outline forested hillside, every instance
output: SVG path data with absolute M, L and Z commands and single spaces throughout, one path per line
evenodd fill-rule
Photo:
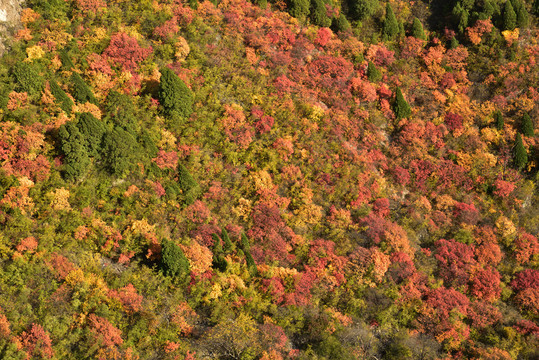
M 207 1 L 157 0 L 28 0 L 10 50 L 0 60 L 0 359 L 239 359 L 243 360 L 372 359 L 537 359 L 539 355 L 539 0 L 380 1 L 374 0 Z

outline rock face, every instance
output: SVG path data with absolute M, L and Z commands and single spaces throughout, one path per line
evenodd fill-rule
M 11 37 L 16 29 L 20 28 L 20 18 L 21 6 L 24 2 L 24 0 L 0 0 L 0 57 L 5 52 L 8 45 Z

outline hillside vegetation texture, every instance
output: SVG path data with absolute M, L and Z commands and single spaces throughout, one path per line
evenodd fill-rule
M 28 0 L 9 52 L 0 59 L 0 359 L 348 360 L 441 359 L 533 360 L 539 358 L 539 1 L 527 0 L 369 0 L 211 1 L 155 0 Z

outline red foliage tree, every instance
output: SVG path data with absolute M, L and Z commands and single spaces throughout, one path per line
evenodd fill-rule
M 538 258 L 539 252 L 539 243 L 538 238 L 528 233 L 523 233 L 518 236 L 514 243 L 515 251 L 516 258 L 519 263 L 525 264 Z
M 31 253 L 33 252 L 37 249 L 38 243 L 34 236 L 30 236 L 21 240 L 20 244 L 15 248 L 20 252 L 27 251 Z
M 59 254 L 53 253 L 48 263 L 48 264 L 53 270 L 55 272 L 58 279 L 65 279 L 68 274 L 72 271 L 76 269 L 75 265 L 71 262 L 65 257 Z
M 539 270 L 531 269 L 526 269 L 516 274 L 514 278 L 511 283 L 512 288 L 516 291 L 520 291 L 531 288 L 532 289 L 539 289 Z
M 289 305 L 304 306 L 308 304 L 312 296 L 311 290 L 317 279 L 316 273 L 308 269 L 304 272 L 300 273 L 296 275 L 296 281 L 293 293 L 289 294 L 285 294 L 284 304 Z
M 54 352 L 52 346 L 52 342 L 48 333 L 38 324 L 33 324 L 29 332 L 23 332 L 20 337 L 20 341 L 22 345 L 28 353 L 28 359 L 35 358 L 45 358 L 49 359 L 54 357 Z
M 275 302 L 275 303 L 279 304 L 284 301 L 285 289 L 284 284 L 281 278 L 275 276 L 271 278 L 267 279 L 262 279 L 261 283 L 263 291 L 270 294 Z
M 404 186 L 408 184 L 410 180 L 410 175 L 407 169 L 398 166 L 393 169 L 393 176 L 396 182 L 401 185 L 405 185 Z
M 196 224 L 202 224 L 208 219 L 210 215 L 210 211 L 207 207 L 205 203 L 199 200 L 197 200 L 185 210 L 185 215 L 188 220 Z
M 0 309 L 0 340 L 3 339 L 8 339 L 9 335 L 11 334 L 10 325 L 10 324 L 6 316 L 2 313 L 1 312 L 1 307 Z
M 377 94 L 375 86 L 369 82 L 361 79 L 362 78 L 356 77 L 350 80 L 350 89 L 353 94 L 361 101 L 369 102 L 373 102 L 377 100 Z
M 472 204 L 457 202 L 455 205 L 453 213 L 457 220 L 463 223 L 474 225 L 479 221 L 480 217 L 480 213 L 472 202 Z
M 315 39 L 314 43 L 322 47 L 323 47 L 330 41 L 333 34 L 333 33 L 329 28 L 325 28 L 323 27 L 318 30 L 316 39 Z
M 498 322 L 502 319 L 502 315 L 498 308 L 488 302 L 478 301 L 472 303 L 468 315 L 471 320 L 471 326 L 478 329 L 482 329 L 487 327 L 493 325 Z
M 173 36 L 179 32 L 178 19 L 177 17 L 173 17 L 154 29 L 153 35 L 161 38 L 166 40 L 167 39 Z
M 93 336 L 96 343 L 102 346 L 109 348 L 113 348 L 119 346 L 123 344 L 123 340 L 121 336 L 121 330 L 118 329 L 113 325 L 106 319 L 98 316 L 92 313 L 88 317 L 90 327 L 90 331 Z
M 104 55 L 109 58 L 114 62 L 119 64 L 126 70 L 135 70 L 138 68 L 138 64 L 147 58 L 153 52 L 152 47 L 144 48 L 139 45 L 136 39 L 122 32 L 120 32 L 112 36 L 110 43 L 106 50 L 104 51 Z
M 499 298 L 501 292 L 500 283 L 500 275 L 498 271 L 492 268 L 487 268 L 478 271 L 474 274 L 470 290 L 471 294 L 477 298 L 492 302 Z
M 539 326 L 533 322 L 529 320 L 519 320 L 515 326 L 515 328 L 522 334 L 532 334 L 538 337 L 539 337 Z
M 390 211 L 389 206 L 389 199 L 385 198 L 380 198 L 376 200 L 375 200 L 373 204 L 373 209 L 376 214 L 382 217 L 386 217 L 389 216 Z
M 437 310 L 436 313 L 440 318 L 440 320 L 448 320 L 452 312 L 456 311 L 465 316 L 467 315 L 470 303 L 468 298 L 463 294 L 453 289 L 449 289 L 444 287 L 433 290 L 427 297 L 426 304 Z
M 132 284 L 128 284 L 128 285 L 118 290 L 109 290 L 108 296 L 119 301 L 128 314 L 131 314 L 138 311 L 142 310 L 142 306 L 143 296 L 137 293 L 136 288 Z
M 490 265 L 494 266 L 498 264 L 501 260 L 503 255 L 500 247 L 497 243 L 485 242 L 477 246 L 475 251 L 478 262 L 483 265 Z
M 453 113 L 447 113 L 444 119 L 444 121 L 448 129 L 451 131 L 461 130 L 463 127 L 463 118 L 461 115 Z
M 280 212 L 278 207 L 261 203 L 255 207 L 253 214 L 253 226 L 248 232 L 249 239 L 253 239 L 253 246 L 250 253 L 257 262 L 274 261 L 278 261 L 284 264 L 288 264 L 295 257 L 288 252 L 292 249 L 290 242 L 294 235 L 293 231 L 287 226 L 281 217 Z
M 512 193 L 515 188 L 516 187 L 514 183 L 502 180 L 503 179 L 497 179 L 494 183 L 494 185 L 495 189 L 494 194 L 502 198 L 506 198 Z
M 83 13 L 87 13 L 91 12 L 94 13 L 102 9 L 107 7 L 106 3 L 102 0 L 76 0 L 75 2 L 78 9 L 82 11 Z
M 528 288 L 521 291 L 515 296 L 515 303 L 519 306 L 521 310 L 529 312 L 535 317 L 539 315 L 539 288 Z
M 166 169 L 164 168 L 174 169 L 177 167 L 178 159 L 179 158 L 177 152 L 173 151 L 167 152 L 163 150 L 160 150 L 157 156 L 157 157 L 152 159 L 160 169 Z
M 451 240 L 440 239 L 435 243 L 436 249 L 435 258 L 440 262 L 440 276 L 447 282 L 458 286 L 467 284 L 469 280 L 469 272 L 476 263 L 474 256 L 474 246 L 464 244 Z

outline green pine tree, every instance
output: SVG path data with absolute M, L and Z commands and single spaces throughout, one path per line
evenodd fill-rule
M 102 139 L 105 133 L 106 129 L 102 122 L 89 113 L 80 113 L 76 115 L 78 119 L 77 126 L 82 135 L 85 137 L 87 144 L 89 156 L 97 156 L 101 148 Z
M 310 17 L 312 23 L 318 26 L 323 27 L 327 27 L 331 26 L 331 19 L 327 15 L 327 10 L 325 4 L 323 0 L 311 0 L 311 4 Z
M 233 249 L 233 245 L 228 234 L 227 230 L 223 227 L 221 233 L 221 237 L 223 241 L 224 245 L 224 251 L 227 252 L 227 253 L 232 251 Z
M 493 5 L 492 1 L 488 0 L 484 0 L 482 10 L 479 15 L 479 19 L 481 20 L 485 20 L 490 18 L 495 14 L 496 10 L 495 6 Z
M 110 91 L 106 99 L 105 107 L 107 116 L 111 118 L 115 125 L 124 126 L 134 126 L 136 123 L 136 109 L 130 96 L 116 92 L 117 91 Z
M 533 137 L 534 135 L 534 130 L 533 123 L 528 113 L 524 113 L 524 114 L 521 121 L 521 126 L 522 134 L 525 136 L 529 137 Z
M 469 19 L 469 10 L 460 3 L 462 2 L 458 2 L 453 9 L 452 12 L 453 17 L 457 28 L 460 33 L 463 33 L 468 25 Z
M 171 241 L 165 240 L 162 243 L 162 254 L 161 265 L 165 275 L 181 279 L 185 279 L 189 274 L 189 264 L 188 260 L 180 247 Z
M 354 20 L 358 20 L 362 21 L 372 16 L 378 8 L 379 4 L 378 0 L 348 0 L 349 16 Z
M 309 14 L 310 10 L 311 3 L 310 0 L 289 0 L 288 3 L 288 11 L 290 15 L 297 18 L 301 20 L 305 20 Z
M 503 14 L 503 29 L 506 30 L 514 30 L 517 26 L 517 15 L 515 12 L 511 3 L 511 1 L 507 0 L 505 3 Z
M 89 102 L 97 105 L 97 101 L 88 85 L 84 81 L 79 74 L 74 72 L 71 77 L 72 87 L 72 95 L 78 102 L 83 103 Z
M 105 134 L 103 138 L 102 156 L 105 168 L 111 175 L 120 176 L 126 175 L 131 170 L 136 168 L 136 164 L 141 155 L 140 152 L 140 148 L 136 140 L 131 133 L 118 126 L 117 126 L 110 132 Z
M 85 137 L 80 132 L 76 125 L 72 122 L 68 122 L 60 127 L 58 134 L 58 138 L 63 154 L 64 152 L 63 167 L 63 176 L 69 181 L 75 181 L 80 179 L 87 173 L 91 163 L 87 148 L 87 143 Z
M 345 15 L 342 12 L 338 17 L 334 18 L 332 22 L 332 30 L 336 32 L 347 32 L 351 30 L 351 26 L 348 20 Z
M 246 261 L 246 263 L 250 273 L 252 276 L 256 276 L 258 274 L 258 270 L 256 266 L 256 264 L 252 256 L 248 250 L 246 250 L 245 249 L 244 254 Z
M 250 249 L 250 244 L 248 239 L 244 232 L 243 234 L 242 232 L 241 237 L 241 248 L 245 251 Z
M 514 158 L 515 166 L 520 170 L 524 169 L 528 161 L 528 157 L 527 152 L 523 144 L 522 139 L 520 133 L 517 133 L 515 145 L 514 150 Z
M 370 61 L 368 62 L 367 73 L 367 77 L 369 81 L 373 82 L 377 82 L 382 79 L 382 75 L 380 71 L 375 65 L 375 64 Z
M 528 26 L 529 20 L 529 15 L 522 1 L 518 0 L 512 0 L 511 2 L 517 17 L 517 26 L 520 28 L 525 28 Z
M 74 66 L 68 54 L 66 49 L 63 49 L 59 51 L 59 55 L 62 65 L 62 69 L 65 71 L 70 71 Z
M 199 194 L 199 188 L 198 184 L 183 164 L 178 164 L 178 183 L 184 195 L 184 201 L 186 205 L 191 205 L 195 201 Z
M 426 40 L 426 37 L 424 31 L 423 26 L 421 22 L 418 18 L 414 18 L 412 26 L 412 36 L 419 39 Z
M 13 69 L 13 74 L 17 83 L 18 90 L 26 92 L 30 95 L 39 94 L 43 90 L 44 84 L 43 78 L 39 74 L 32 64 L 24 62 L 18 62 Z
M 193 93 L 191 91 L 185 84 L 173 71 L 166 67 L 161 69 L 161 77 L 159 91 L 159 99 L 161 106 L 162 104 L 164 115 L 170 118 L 176 116 L 187 118 L 191 115 L 194 99 Z
M 258 270 L 257 269 L 256 264 L 250 253 L 250 246 L 249 241 L 245 233 L 241 233 L 241 247 L 244 254 L 249 271 L 250 272 L 252 276 L 256 276 L 258 274 Z
M 212 266 L 222 272 L 226 271 L 227 267 L 228 267 L 228 263 L 224 257 L 223 254 L 223 250 L 220 237 L 217 234 L 213 233 L 212 237 L 214 241 L 213 252 L 213 259 Z
M 502 114 L 500 110 L 496 110 L 493 117 L 494 117 L 496 129 L 498 130 L 502 130 L 504 126 L 504 119 Z
M 403 95 L 402 92 L 399 87 L 396 90 L 396 95 L 393 106 L 393 109 L 398 120 L 399 119 L 408 118 L 411 114 L 411 110 L 410 106 L 406 100 L 405 100 Z
M 70 114 L 73 106 L 73 101 L 67 95 L 64 91 L 54 80 L 50 80 L 50 88 L 51 92 L 55 98 L 59 105 L 62 110 L 68 114 Z
M 386 6 L 386 15 L 383 23 L 383 27 L 382 34 L 385 40 L 390 40 L 394 39 L 399 32 L 399 25 L 396 18 L 389 1 Z
M 194 179 L 190 173 L 187 169 L 183 164 L 179 164 L 178 167 L 178 183 L 183 192 L 187 192 L 198 186 L 197 182 Z
M 457 48 L 459 45 L 459 41 L 455 38 L 457 37 L 452 37 L 450 43 L 450 48 L 453 49 Z

